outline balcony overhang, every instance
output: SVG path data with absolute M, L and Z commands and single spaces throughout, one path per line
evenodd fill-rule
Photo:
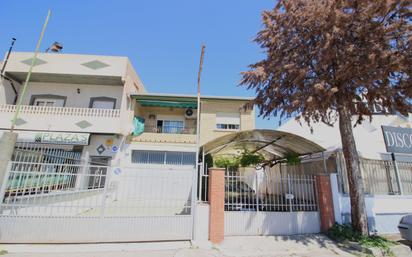
M 44 73 L 43 73 L 32 72 L 30 79 L 30 82 L 60 83 L 75 84 L 82 84 L 105 85 L 117 85 L 122 86 L 123 84 L 122 77 L 118 76 L 91 75 L 69 74 Z M 24 82 L 27 76 L 27 72 L 7 71 L 6 76 L 20 83 Z
M 135 94 L 130 96 L 143 106 L 171 107 L 180 108 L 190 108 L 197 109 L 197 96 L 195 95 L 166 94 L 148 93 L 142 94 Z M 250 97 L 241 97 L 219 96 L 205 96 L 203 95 L 199 98 L 203 101 L 213 100 L 214 101 L 237 101 L 246 102 L 254 99 Z

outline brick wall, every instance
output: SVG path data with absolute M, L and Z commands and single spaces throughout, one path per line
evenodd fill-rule
M 209 210 L 209 239 L 212 243 L 217 244 L 222 242 L 224 238 L 224 196 L 225 192 L 224 183 L 224 174 L 225 170 L 218 168 L 209 168 L 209 201 L 210 205 Z
M 317 187 L 319 204 L 319 208 L 321 223 L 321 232 L 327 232 L 330 227 L 332 227 L 335 222 L 333 204 L 333 200 L 330 179 L 329 175 L 316 175 L 316 183 Z

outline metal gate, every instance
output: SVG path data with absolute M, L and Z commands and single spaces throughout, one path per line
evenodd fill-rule
M 191 197 L 194 169 L 179 170 L 125 167 L 111 167 L 95 165 L 12 161 L 9 166 L 0 194 L 0 243 L 59 243 L 82 242 L 114 242 L 137 241 L 184 240 L 191 239 L 192 233 L 192 202 Z
M 286 235 L 316 233 L 320 232 L 320 217 L 319 217 L 315 178 L 313 175 L 285 175 L 280 173 L 272 172 L 268 169 L 249 172 L 227 171 L 225 178 L 225 235 Z

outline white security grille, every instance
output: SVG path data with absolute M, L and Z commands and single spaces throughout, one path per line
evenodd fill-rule
M 225 210 L 230 211 L 265 211 L 280 212 L 303 211 L 318 211 L 315 177 L 312 175 L 290 175 L 284 176 L 273 174 L 269 175 L 263 172 L 258 172 L 247 175 L 239 175 L 227 174 L 225 177 Z
M 132 150 L 132 163 L 147 164 L 155 164 L 178 165 L 190 165 L 194 166 L 196 158 L 194 152 L 188 152 L 166 151 L 159 151 L 137 150 Z
M 253 169 L 249 170 L 246 169 L 242 171 L 234 170 L 226 170 L 225 183 L 225 235 L 287 235 L 313 233 L 318 233 L 320 230 L 320 219 L 318 209 L 318 204 L 316 184 L 314 175 L 283 175 L 277 172 L 274 172 L 269 169 L 257 171 Z
M 188 169 L 183 170 L 140 169 L 124 167 L 111 167 L 95 165 L 49 163 L 30 162 L 10 162 L 7 178 L 2 186 L 0 206 L 0 226 L 2 230 L 0 237 L 0 242 L 29 243 L 66 242 L 103 242 L 151 240 L 177 240 L 190 239 L 192 234 L 192 208 L 191 193 L 193 170 Z

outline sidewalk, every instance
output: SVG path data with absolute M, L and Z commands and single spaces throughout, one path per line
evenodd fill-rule
M 300 256 L 305 257 L 314 256 L 318 257 L 341 256 L 345 256 L 349 257 L 353 256 L 348 250 L 340 248 L 324 236 L 320 235 L 310 235 L 308 236 L 298 236 L 282 237 L 278 236 L 262 237 L 253 236 L 247 237 L 227 237 L 221 245 L 207 249 L 203 249 L 191 246 L 189 242 L 140 243 L 108 244 L 87 244 L 47 245 L 0 245 L 1 249 L 9 251 L 4 257 L 135 257 L 139 256 L 146 257 L 257 257 Z

